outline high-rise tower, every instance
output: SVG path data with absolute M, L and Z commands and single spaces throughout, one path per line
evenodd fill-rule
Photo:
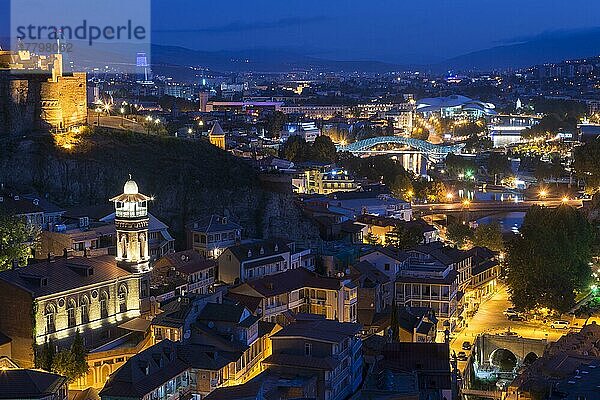
M 115 223 L 117 234 L 117 253 L 116 260 L 119 266 L 124 269 L 133 273 L 141 273 L 149 271 L 149 261 L 150 259 L 148 241 L 148 226 L 149 220 L 147 203 L 151 198 L 139 192 L 137 184 L 131 178 L 124 184 L 124 193 L 109 200 L 115 203 Z

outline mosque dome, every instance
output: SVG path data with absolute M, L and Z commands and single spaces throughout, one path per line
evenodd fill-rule
M 125 183 L 124 188 L 124 194 L 130 195 L 134 195 L 139 193 L 138 185 L 137 184 L 134 180 L 130 179 Z

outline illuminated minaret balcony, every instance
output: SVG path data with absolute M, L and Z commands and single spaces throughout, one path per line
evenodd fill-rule
M 124 193 L 111 199 L 115 204 L 115 224 L 117 232 L 117 252 L 116 259 L 120 266 L 132 272 L 143 272 L 148 270 L 148 263 L 150 259 L 148 241 L 148 221 L 149 223 L 147 203 L 153 198 L 140 193 L 136 182 L 131 179 L 124 184 Z

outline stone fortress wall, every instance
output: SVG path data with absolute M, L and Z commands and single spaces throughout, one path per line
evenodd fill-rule
M 67 74 L 62 74 L 61 56 L 56 63 L 46 63 L 48 70 L 38 63 L 29 68 L 23 68 L 23 63 L 19 62 L 19 54 L 6 51 L 0 51 L 0 137 L 21 135 L 36 131 L 59 131 L 86 124 L 87 117 L 86 74 L 78 72 Z

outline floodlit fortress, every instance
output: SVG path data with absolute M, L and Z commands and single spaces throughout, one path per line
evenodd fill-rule
M 86 82 L 86 74 L 77 72 L 67 74 L 63 72 L 62 61 L 62 55 L 38 56 L 26 51 L 13 52 L 0 50 L 0 136 L 5 135 L 13 136 L 39 130 L 57 132 L 85 124 L 87 115 Z

